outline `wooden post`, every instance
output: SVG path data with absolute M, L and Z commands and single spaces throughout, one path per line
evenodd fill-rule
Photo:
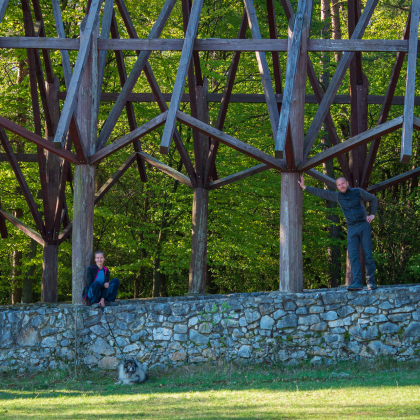
M 60 158 L 56 155 L 45 149 L 45 165 L 46 183 L 47 203 L 48 209 L 45 209 L 45 214 L 50 216 L 45 220 L 46 240 L 43 249 L 43 267 L 41 291 L 41 302 L 57 302 L 58 277 L 58 243 L 53 241 L 58 236 L 58 232 L 54 232 L 54 217 L 56 210 L 56 206 L 60 188 Z M 49 106 L 52 127 L 51 131 L 46 124 L 46 138 L 53 143 L 55 131 L 60 117 L 60 110 L 58 97 L 59 87 L 59 81 L 57 77 L 54 77 L 53 83 L 45 83 L 47 99 Z
M 301 174 L 294 172 L 281 172 L 281 204 L 280 227 L 280 292 L 303 292 L 303 277 L 302 268 L 303 264 L 302 249 L 302 191 L 298 183 Z M 307 14 L 305 15 L 302 32 L 300 53 L 290 110 L 290 121 L 294 122 L 288 126 L 293 140 L 294 159 L 297 164 L 303 160 L 304 130 L 304 112 L 307 62 L 307 40 L 309 33 L 309 28 Z M 294 23 L 292 18 L 289 24 L 289 49 L 293 35 L 292 30 Z
M 207 235 L 208 213 L 209 190 L 205 185 L 205 170 L 209 149 L 209 137 L 199 132 L 195 146 L 195 165 L 198 187 L 194 188 L 192 218 L 192 232 L 191 255 L 189 279 L 189 294 L 205 293 L 206 289 L 207 255 Z M 196 86 L 197 118 L 207 124 L 209 119 L 208 114 L 207 91 L 208 90 L 207 81 L 205 80 L 204 86 Z
M 86 284 L 86 271 L 92 260 L 93 248 L 93 225 L 95 190 L 95 167 L 88 164 L 82 164 L 75 167 L 74 180 L 73 221 L 72 246 L 72 304 L 81 304 L 85 303 L 82 292 Z M 97 20 L 95 29 L 90 36 L 92 36 L 91 45 L 86 67 L 82 79 L 78 96 L 77 120 L 80 128 L 81 138 L 89 157 L 94 154 L 97 134 L 97 103 L 98 95 L 97 91 L 98 75 L 97 39 L 99 21 Z M 80 38 L 83 39 L 83 27 Z

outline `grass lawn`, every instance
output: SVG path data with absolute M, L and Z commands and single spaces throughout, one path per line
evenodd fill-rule
M 262 365 L 250 367 L 229 365 L 215 366 L 187 367 L 168 372 L 152 373 L 149 381 L 141 385 L 129 386 L 116 385 L 117 373 L 97 371 L 78 373 L 77 379 L 72 371 L 52 371 L 39 374 L 19 374 L 11 372 L 0 374 L 0 419 L 140 419 L 332 419 L 420 419 L 420 365 L 416 363 L 397 363 L 387 359 L 373 363 L 340 363 L 328 366 L 311 367 L 307 365 L 292 368 L 288 367 Z

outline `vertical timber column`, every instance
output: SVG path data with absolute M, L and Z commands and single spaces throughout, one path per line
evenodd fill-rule
M 60 176 L 60 159 L 57 155 L 45 150 L 46 165 L 48 209 L 45 213 L 50 216 L 46 219 L 46 231 L 47 239 L 43 249 L 43 266 L 41 292 L 41 300 L 44 302 L 57 302 L 58 276 L 58 243 L 54 240 L 55 234 L 53 231 L 54 217 L 59 190 Z M 49 141 L 53 142 L 56 127 L 60 117 L 60 112 L 58 95 L 59 87 L 59 81 L 57 77 L 54 77 L 53 83 L 45 82 L 47 96 L 53 128 L 53 132 L 49 133 L 46 126 L 47 137 Z
M 302 251 L 302 206 L 303 194 L 298 182 L 301 174 L 294 172 L 282 172 L 281 177 L 281 203 L 280 226 L 280 292 L 303 292 L 303 275 L 302 268 L 303 264 Z M 292 136 L 295 162 L 299 164 L 303 159 L 304 125 L 304 115 L 307 61 L 307 40 L 309 33 L 308 16 L 305 14 L 302 33 L 302 43 L 290 112 L 289 127 Z M 289 22 L 289 49 L 291 45 L 292 29 L 295 22 L 292 18 Z
M 95 166 L 87 164 L 83 164 L 75 166 L 74 179 L 73 220 L 72 247 L 72 304 L 84 304 L 85 302 L 82 296 L 82 291 L 86 284 L 86 271 L 92 260 L 93 248 L 93 231 L 95 184 Z M 98 26 L 99 20 L 97 20 L 96 29 L 92 33 L 91 48 L 79 91 L 77 114 L 77 120 L 80 130 L 81 138 L 89 157 L 95 152 L 95 145 L 97 137 L 97 126 L 98 108 L 97 104 L 98 76 L 98 65 L 97 48 Z M 83 26 L 81 36 L 83 38 Z
M 196 153 L 195 158 L 195 166 L 197 177 L 198 187 L 194 189 L 192 216 L 192 232 L 191 255 L 189 279 L 189 294 L 202 294 L 206 292 L 207 254 L 207 236 L 208 212 L 209 190 L 205 188 L 205 182 L 204 178 L 205 164 L 208 157 L 209 147 L 209 141 L 208 137 L 199 132 L 198 139 L 198 143 L 195 148 Z M 204 86 L 196 86 L 197 117 L 201 121 L 208 123 L 209 119 L 208 114 L 207 91 L 207 82 L 205 79 Z

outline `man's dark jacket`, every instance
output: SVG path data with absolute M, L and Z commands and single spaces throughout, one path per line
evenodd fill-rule
M 93 283 L 96 279 L 99 269 L 99 267 L 95 264 L 92 266 L 88 267 L 87 272 L 87 283 L 83 291 L 83 295 L 84 299 L 87 296 L 89 289 Z M 105 272 L 105 278 L 104 283 L 109 283 L 110 279 L 110 271 L 107 267 L 103 266 L 103 268 Z M 103 288 L 101 297 L 105 298 L 106 296 L 107 289 Z
M 312 187 L 306 187 L 305 190 L 309 193 L 321 198 L 332 201 L 337 202 L 340 206 L 343 212 L 348 225 L 353 225 L 366 222 L 367 212 L 362 200 L 364 200 L 371 203 L 370 215 L 376 215 L 378 204 L 377 198 L 373 195 L 360 188 L 352 188 L 348 187 L 345 193 L 329 191 Z

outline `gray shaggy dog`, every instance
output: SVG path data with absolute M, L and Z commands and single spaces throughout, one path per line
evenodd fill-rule
M 134 359 L 127 359 L 119 365 L 119 380 L 121 384 L 128 385 L 132 385 L 137 383 L 141 383 L 147 380 L 148 376 L 147 374 Z

